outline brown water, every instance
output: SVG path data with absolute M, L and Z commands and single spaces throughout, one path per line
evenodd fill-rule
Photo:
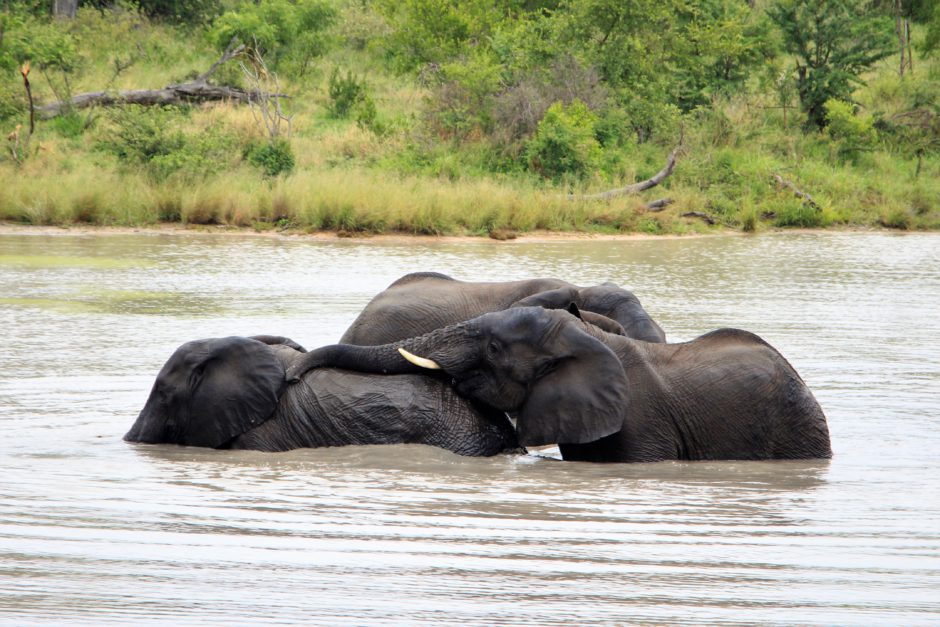
M 940 622 L 940 235 L 788 234 L 662 241 L 549 243 L 386 244 L 198 236 L 0 236 L 0 421 L 0 623 L 243 624 L 247 623 L 516 625 L 669 623 L 740 624 L 916 625 Z M 831 462 L 581 464 L 531 456 L 470 459 L 423 446 L 351 447 L 270 454 L 127 444 L 120 439 L 141 408 L 159 367 L 179 344 L 190 339 L 237 334 L 284 334 L 309 347 L 335 341 L 370 297 L 400 275 L 414 270 L 435 270 L 478 281 L 554 275 L 585 284 L 611 280 L 633 289 L 675 342 L 724 325 L 754 330 L 781 350 L 813 389 L 829 418 L 835 455 Z

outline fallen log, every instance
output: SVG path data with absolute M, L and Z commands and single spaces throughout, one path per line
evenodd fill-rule
M 709 214 L 703 212 L 695 211 L 691 211 L 680 214 L 681 217 L 700 218 L 708 224 L 713 225 L 717 224 L 717 220 Z
M 675 202 L 672 198 L 663 198 L 646 203 L 645 207 L 647 211 L 652 212 L 656 212 L 661 211 L 667 207 Z
M 263 94 L 255 90 L 247 90 L 230 86 L 209 84 L 208 79 L 222 64 L 239 55 L 244 49 L 243 44 L 236 47 L 230 45 L 223 55 L 206 71 L 191 81 L 171 85 L 158 89 L 125 90 L 116 92 L 108 91 L 90 92 L 77 95 L 69 99 L 35 107 L 35 111 L 46 119 L 54 117 L 71 110 L 97 106 L 111 106 L 119 104 L 134 104 L 148 106 L 174 104 L 185 104 L 212 101 L 233 100 L 246 103 L 257 100 L 264 95 L 270 97 L 275 94 Z
M 660 184 L 672 173 L 675 167 L 679 148 L 675 148 L 668 156 L 666 165 L 660 171 L 650 178 L 643 181 L 620 188 L 609 190 L 604 192 L 589 194 L 569 194 L 568 198 L 572 200 L 584 200 L 588 201 L 601 200 L 608 200 L 620 196 L 637 194 Z

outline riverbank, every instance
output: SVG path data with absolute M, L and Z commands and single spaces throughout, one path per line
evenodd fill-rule
M 511 237 L 498 239 L 479 235 L 452 235 L 347 233 L 330 231 L 307 231 L 295 229 L 260 229 L 223 225 L 184 225 L 176 223 L 161 223 L 144 226 L 99 226 L 83 224 L 48 226 L 36 226 L 0 221 L 0 235 L 27 235 L 59 237 L 108 237 L 130 235 L 146 235 L 158 237 L 205 235 L 224 237 L 243 237 L 334 242 L 338 240 L 380 244 L 390 244 L 424 242 L 435 243 L 524 243 L 650 241 L 757 235 L 733 229 L 717 227 L 707 232 L 676 234 L 620 233 L 536 231 L 515 234 Z M 766 236 L 797 232 L 802 233 L 837 233 L 860 234 L 882 231 L 888 232 L 897 230 L 880 227 L 852 227 L 841 226 L 824 229 L 769 228 L 760 232 Z
M 161 223 L 143 226 L 101 226 L 82 224 L 60 225 L 27 225 L 0 221 L 0 235 L 77 236 L 99 236 L 104 237 L 137 234 L 159 236 L 171 236 L 204 235 L 296 239 L 319 241 L 353 240 L 360 242 L 393 243 L 423 241 L 444 243 L 459 242 L 486 242 L 495 240 L 501 242 L 616 241 L 681 239 L 730 235 L 742 233 L 729 229 L 717 229 L 707 233 L 670 234 L 654 235 L 643 233 L 620 233 L 537 231 L 522 233 L 513 233 L 511 237 L 496 238 L 477 235 L 438 235 L 391 233 L 380 234 L 327 231 L 308 231 L 297 229 L 260 229 L 227 225 L 184 225 L 177 223 Z

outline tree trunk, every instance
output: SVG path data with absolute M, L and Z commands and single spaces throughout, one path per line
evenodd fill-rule
M 99 105 L 106 106 L 120 104 L 156 105 L 226 100 L 234 100 L 247 103 L 265 97 L 287 97 L 282 94 L 264 94 L 256 90 L 246 90 L 235 87 L 210 85 L 207 78 L 224 63 L 234 58 L 244 50 L 243 44 L 235 47 L 234 40 L 222 56 L 205 72 L 192 81 L 171 85 L 158 89 L 129 90 L 120 92 L 103 91 L 80 94 L 68 99 L 34 108 L 43 118 L 51 118 L 73 109 L 79 109 Z
M 75 17 L 77 8 L 78 0 L 53 0 L 52 11 L 53 16 L 59 18 L 72 19 Z
M 676 164 L 678 149 L 677 147 L 668 156 L 666 165 L 659 172 L 649 179 L 628 186 L 599 193 L 589 194 L 569 195 L 568 198 L 572 200 L 590 201 L 597 200 L 609 200 L 618 196 L 637 194 L 658 185 L 672 173 Z

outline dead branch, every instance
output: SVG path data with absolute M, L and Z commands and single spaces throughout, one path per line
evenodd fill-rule
M 127 90 L 118 92 L 106 91 L 83 93 L 68 99 L 34 108 L 44 118 L 48 119 L 59 115 L 71 109 L 79 109 L 94 106 L 111 106 L 119 104 L 134 104 L 146 106 L 229 100 L 247 103 L 262 96 L 257 91 L 222 85 L 212 85 L 207 82 L 208 77 L 222 65 L 242 52 L 244 45 L 233 48 L 231 44 L 222 57 L 205 72 L 192 81 L 169 85 L 160 89 Z M 279 98 L 288 96 L 281 94 L 276 94 Z M 272 93 L 264 96 L 271 97 Z
M 197 77 L 193 82 L 201 83 L 205 83 L 210 76 L 222 65 L 240 54 L 246 49 L 243 44 L 236 46 L 236 38 L 233 37 L 227 47 L 220 59 L 213 63 L 207 71 Z
M 574 200 L 584 200 L 588 201 L 601 200 L 609 200 L 615 197 L 627 195 L 634 195 L 658 185 L 672 173 L 675 167 L 679 148 L 675 148 L 668 156 L 666 166 L 652 177 L 637 183 L 620 188 L 610 190 L 603 192 L 591 194 L 569 195 L 569 199 Z
M 661 211 L 667 207 L 675 202 L 672 198 L 664 198 L 656 200 L 650 202 L 645 205 L 646 210 L 650 212 L 656 212 Z
M 805 204 L 819 211 L 822 210 L 820 206 L 810 194 L 798 188 L 791 182 L 783 178 L 781 175 L 774 173 L 772 176 L 774 179 L 782 188 L 791 190 L 794 194 L 794 195 L 803 200 Z
M 717 224 L 717 220 L 709 214 L 703 212 L 695 211 L 691 211 L 680 214 L 680 217 L 700 218 L 708 224 L 713 225 Z
M 30 61 L 26 61 L 20 69 L 28 99 L 30 116 L 29 122 L 30 120 L 29 137 L 33 134 L 35 127 L 35 110 L 34 101 L 32 96 L 30 83 L 28 77 L 30 70 Z
M 272 141 L 277 140 L 281 134 L 282 123 L 286 125 L 286 136 L 289 140 L 291 135 L 293 115 L 286 115 L 283 110 L 281 100 L 279 79 L 276 73 L 270 71 L 255 45 L 248 55 L 249 59 L 247 63 L 243 61 L 239 63 L 240 67 L 245 78 L 253 88 L 252 93 L 258 95 L 250 97 L 248 103 L 253 117 L 258 126 L 263 129 Z M 273 87 L 273 91 L 266 91 L 267 86 Z

